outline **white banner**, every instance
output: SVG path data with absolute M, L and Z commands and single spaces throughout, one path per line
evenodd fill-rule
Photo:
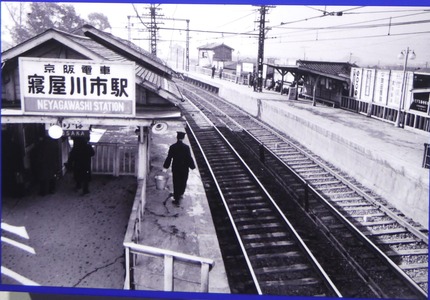
M 252 63 L 242 63 L 243 68 L 243 72 L 247 74 L 250 72 L 253 73 L 254 69 L 254 64 Z
M 24 114 L 66 115 L 121 116 L 135 116 L 135 63 L 128 63 L 101 61 L 58 59 L 31 58 L 19 57 L 19 63 L 22 109 Z

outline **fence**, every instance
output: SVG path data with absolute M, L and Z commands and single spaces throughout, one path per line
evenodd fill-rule
M 107 174 L 115 176 L 124 175 L 136 175 L 138 159 L 137 157 L 138 153 L 138 145 L 134 144 L 106 143 L 98 143 L 94 145 L 95 155 L 92 161 L 92 174 Z
M 138 266 L 138 258 L 142 256 L 160 258 L 163 260 L 164 270 L 163 279 L 164 291 L 174 291 L 174 266 L 175 262 L 180 262 L 197 266 L 200 266 L 200 292 L 208 292 L 209 284 L 209 273 L 214 265 L 214 261 L 210 259 L 198 257 L 158 248 L 143 245 L 139 244 L 139 236 L 141 232 L 144 212 L 144 208 L 146 203 L 146 179 L 139 180 L 136 194 L 126 233 L 123 244 L 125 248 L 125 252 L 126 260 L 125 264 L 126 272 L 124 285 L 124 289 L 134 289 L 139 283 L 139 277 L 136 273 L 145 273 L 144 266 Z M 148 276 L 143 277 L 148 278 Z
M 399 110 L 386 106 L 359 100 L 349 97 L 344 96 L 341 101 L 340 108 L 363 114 L 382 120 L 394 123 L 396 121 Z M 430 117 L 424 113 L 420 112 L 415 112 L 410 110 L 402 112 L 403 126 L 411 128 L 425 131 L 430 132 Z

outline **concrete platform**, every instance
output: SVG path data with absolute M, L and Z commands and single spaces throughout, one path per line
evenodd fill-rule
M 173 193 L 171 167 L 167 173 L 169 177 L 166 188 L 162 190 L 156 188 L 155 176 L 160 173 L 170 145 L 176 142 L 176 131 L 184 131 L 184 128 L 177 125 L 169 125 L 168 131 L 161 135 L 154 134 L 151 141 L 150 158 L 150 172 L 146 191 L 147 197 L 141 235 L 138 242 L 141 244 L 214 260 L 215 264 L 210 273 L 209 288 L 209 293 L 230 293 L 226 274 L 212 218 L 199 172 L 198 167 L 190 172 L 184 197 L 178 207 L 172 204 L 173 197 L 169 196 Z M 137 289 L 150 290 L 163 290 L 163 284 L 163 262 L 161 258 L 155 259 L 148 258 L 140 260 L 138 267 L 141 271 L 137 280 L 139 285 Z M 199 292 L 200 266 L 194 267 L 183 265 L 175 266 L 174 292 Z M 188 137 L 186 136 L 183 142 L 189 145 Z
M 53 287 L 64 287 L 122 289 L 124 276 L 124 249 L 122 244 L 136 188 L 136 180 L 132 177 L 93 176 L 90 186 L 90 194 L 82 196 L 75 189 L 71 174 L 68 174 L 57 183 L 56 193 L 40 197 L 36 191 L 21 198 L 2 198 L 2 273 L 1 280 L 2 284 Z
M 188 76 L 215 86 L 219 88 L 219 95 L 247 112 L 290 136 L 327 161 L 350 175 L 398 209 L 407 217 L 428 229 L 429 200 L 429 170 L 422 167 L 424 144 L 429 142 L 429 133 L 415 130 L 398 128 L 392 124 L 341 109 L 329 107 L 318 104 L 314 107 L 309 100 L 287 100 L 286 96 L 272 91 L 254 92 L 250 87 L 225 80 L 190 72 Z
M 143 291 L 122 291 L 125 277 L 123 242 L 136 190 L 136 178 L 132 176 L 122 176 L 118 177 L 94 175 L 90 187 L 91 194 L 82 196 L 75 190 L 71 174 L 68 174 L 58 181 L 56 193 L 42 197 L 38 195 L 36 189 L 22 198 L 2 198 L 2 272 L 1 281 L 3 285 L 31 286 L 31 290 L 36 292 L 73 294 L 76 287 L 80 293 L 93 295 L 118 295 L 118 292 L 125 292 L 125 296 L 145 295 Z M 212 259 L 216 262 L 210 273 L 209 293 L 230 293 L 223 262 L 202 182 L 197 168 L 190 173 L 187 190 L 180 207 L 173 206 L 169 197 L 172 184 L 171 173 L 166 190 L 157 190 L 154 177 L 161 169 L 170 144 L 176 142 L 176 130 L 182 130 L 175 122 L 164 135 L 154 135 L 150 144 L 151 157 L 147 191 L 146 206 L 140 242 L 146 245 Z M 163 291 L 162 271 L 155 268 L 151 261 L 147 264 L 143 261 L 139 266 L 144 269 L 138 288 L 145 290 Z M 175 283 L 176 291 L 194 292 L 199 289 L 179 279 Z M 114 132 L 114 139 L 130 139 L 130 130 L 122 129 Z M 200 269 L 191 271 L 185 268 L 176 268 L 184 274 L 200 276 Z M 111 140 L 113 136 L 103 136 L 101 141 Z M 65 287 L 64 291 L 56 289 L 52 291 L 52 287 Z M 131 138 L 136 139 L 133 129 Z M 27 290 L 24 286 L 22 292 Z

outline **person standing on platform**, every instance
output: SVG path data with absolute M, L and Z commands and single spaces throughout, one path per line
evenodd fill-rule
M 68 161 L 66 165 L 68 169 L 73 170 L 73 174 L 76 184 L 76 190 L 83 188 L 82 195 L 89 194 L 89 183 L 91 179 L 91 159 L 95 154 L 93 147 L 88 143 L 89 138 L 83 138 L 79 137 L 73 139 L 74 143 L 73 147 L 69 155 Z
M 172 163 L 173 187 L 173 204 L 179 206 L 181 200 L 185 191 L 188 178 L 189 169 L 195 170 L 195 164 L 193 159 L 191 155 L 190 147 L 182 142 L 185 137 L 185 132 L 177 132 L 177 142 L 169 147 L 168 155 L 163 165 L 163 172 L 167 172 L 167 170 Z
M 48 136 L 44 136 L 39 142 L 36 146 L 35 150 L 36 156 L 36 172 L 37 178 L 39 182 L 39 195 L 44 196 L 48 193 L 53 194 L 55 191 L 56 186 L 55 177 L 56 173 L 55 164 L 55 160 L 57 157 L 57 147 L 55 141 Z
M 211 78 L 214 78 L 215 74 L 215 71 L 216 69 L 214 64 L 213 67 L 211 69 L 212 71 Z
M 224 69 L 220 68 L 219 73 L 219 78 L 222 79 L 222 76 L 223 70 Z

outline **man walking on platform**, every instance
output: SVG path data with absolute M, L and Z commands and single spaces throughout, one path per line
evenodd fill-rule
M 195 170 L 195 164 L 193 159 L 191 155 L 190 147 L 182 142 L 185 137 L 185 132 L 177 132 L 177 142 L 169 147 L 168 155 L 163 165 L 163 172 L 167 172 L 172 162 L 173 188 L 173 196 L 174 200 L 172 204 L 179 205 L 185 191 L 188 178 L 189 169 Z

